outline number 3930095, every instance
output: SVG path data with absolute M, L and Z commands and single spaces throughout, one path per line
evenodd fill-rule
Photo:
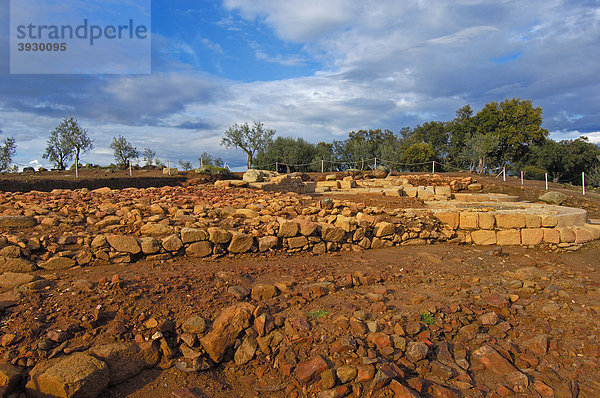
M 30 43 L 27 42 L 23 43 L 18 43 L 18 51 L 23 51 L 30 52 L 28 51 L 39 52 L 63 52 L 67 50 L 67 46 L 66 43 Z

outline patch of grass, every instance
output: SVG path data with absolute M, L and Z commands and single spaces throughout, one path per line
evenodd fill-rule
M 432 314 L 428 311 L 421 313 L 421 321 L 422 321 L 428 325 L 431 325 L 435 323 L 435 318 L 433 314 Z
M 317 320 L 329 314 L 328 311 L 327 311 L 320 309 L 319 310 L 313 311 L 308 311 L 307 314 L 311 319 L 315 319 Z

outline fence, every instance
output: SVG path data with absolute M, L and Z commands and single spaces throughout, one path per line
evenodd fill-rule
M 431 172 L 433 173 L 445 170 L 460 172 L 471 172 L 472 170 L 461 169 L 447 164 L 443 164 L 436 161 L 409 163 L 396 162 L 374 157 L 374 158 L 355 160 L 326 160 L 324 159 L 308 163 L 300 164 L 291 164 L 280 162 L 276 162 L 272 164 L 262 165 L 262 168 L 277 171 L 279 171 L 280 165 L 289 168 L 295 168 L 311 166 L 317 166 L 323 174 L 326 171 L 336 171 L 331 168 L 325 169 L 325 165 L 339 165 L 338 170 L 358 169 L 365 170 L 365 165 L 369 168 L 375 170 L 378 166 L 387 165 L 391 171 L 395 167 L 397 167 L 397 171 L 412 172 L 411 166 L 423 166 L 431 164 Z M 173 162 L 167 160 L 165 166 L 167 170 L 167 174 L 171 175 L 172 165 L 174 169 L 180 162 Z M 585 172 L 581 172 L 581 177 L 582 195 L 586 196 L 586 189 Z M 502 176 L 504 182 L 506 180 L 506 167 L 502 167 L 495 178 Z M 558 183 L 572 183 L 580 178 L 577 176 L 567 180 L 557 180 Z M 520 171 L 520 175 L 521 185 L 524 186 L 526 177 L 524 171 Z M 548 172 L 545 172 L 545 190 L 549 190 Z M 31 165 L 25 165 L 14 162 L 12 164 L 22 168 L 31 167 Z M 132 164 L 130 159 L 128 166 L 129 175 L 132 176 Z M 224 162 L 224 168 L 232 171 L 227 162 Z M 75 177 L 78 178 L 78 168 L 75 164 Z M 204 166 L 201 161 L 200 167 Z M 355 167 L 345 167 L 350 165 Z

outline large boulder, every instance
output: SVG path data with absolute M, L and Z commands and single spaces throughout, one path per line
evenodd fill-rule
M 244 173 L 243 177 L 243 181 L 248 183 L 263 182 L 267 182 L 273 177 L 277 175 L 277 173 L 271 171 L 265 170 L 250 169 Z
M 538 197 L 538 200 L 544 202 L 548 204 L 556 205 L 560 205 L 566 201 L 568 196 L 560 192 L 554 191 L 550 191 Z
M 78 352 L 71 355 L 48 361 L 39 362 L 31 371 L 26 385 L 27 395 L 33 397 L 90 398 L 96 397 L 109 385 L 110 377 L 109 369 L 106 363 L 86 353 Z
M 255 307 L 248 303 L 239 303 L 223 310 L 217 319 L 214 321 L 212 329 L 209 333 L 200 340 L 203 347 L 213 361 L 217 362 L 221 361 L 226 350 L 234 344 L 236 339 L 243 330 L 250 326 L 250 322 Z

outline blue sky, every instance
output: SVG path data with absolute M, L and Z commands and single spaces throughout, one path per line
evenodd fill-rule
M 107 164 L 114 160 L 108 146 L 113 136 L 121 134 L 140 149 L 151 147 L 163 161 L 191 160 L 195 162 L 203 150 L 226 159 L 233 168 L 245 166 L 244 153 L 220 147 L 221 134 L 233 123 L 258 120 L 282 136 L 302 137 L 312 142 L 345 138 L 350 130 L 365 128 L 399 129 L 432 120 L 451 120 L 456 110 L 468 103 L 477 111 L 486 103 L 514 97 L 529 99 L 544 109 L 544 125 L 555 139 L 575 138 L 583 134 L 600 143 L 600 1 L 517 1 L 327 0 L 234 0 L 212 1 L 198 0 L 152 1 L 152 75 L 10 75 L 8 55 L 9 0 L 0 0 L 0 139 L 13 135 L 17 141 L 17 164 L 48 165 L 42 158 L 48 135 L 64 115 L 75 115 L 95 140 L 96 149 L 82 158 L 84 162 Z

